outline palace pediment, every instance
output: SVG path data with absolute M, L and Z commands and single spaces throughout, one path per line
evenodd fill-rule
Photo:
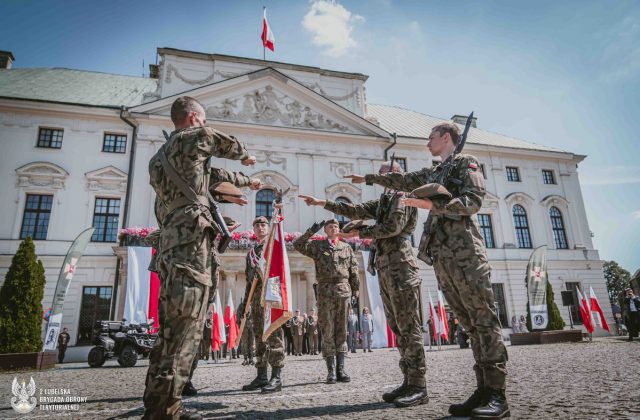
M 226 80 L 181 93 L 198 99 L 205 108 L 207 120 L 275 126 L 294 129 L 325 131 L 339 133 L 380 137 L 388 138 L 389 134 L 375 125 L 323 96 L 272 68 L 267 68 Z M 170 106 L 178 95 L 137 106 L 129 110 L 134 113 L 170 116 Z

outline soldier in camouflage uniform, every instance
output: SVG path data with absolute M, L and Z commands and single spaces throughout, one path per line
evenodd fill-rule
M 241 172 L 230 172 L 221 168 L 210 167 L 209 186 L 221 182 L 228 182 L 240 188 L 244 187 L 248 187 L 253 190 L 258 190 L 263 187 L 260 179 L 251 178 L 245 175 Z M 213 252 L 211 273 L 212 279 L 212 286 L 210 290 L 208 307 L 214 300 L 216 294 L 219 277 L 220 259 L 217 252 Z M 197 395 L 197 390 L 193 384 L 192 380 L 194 372 L 197 367 L 199 357 L 195 357 L 193 362 L 188 381 L 183 389 L 182 396 L 193 396 Z M 213 197 L 217 202 L 224 203 L 233 203 L 241 205 L 247 204 L 245 200 L 227 196 L 222 196 L 214 195 Z M 238 226 L 232 219 L 225 217 L 225 221 L 230 231 L 232 231 Z M 209 337 L 209 344 L 211 341 L 211 337 Z M 215 244 L 212 248 L 216 248 Z
M 479 418 L 501 418 L 510 415 L 505 393 L 507 351 L 502 339 L 500 324 L 496 312 L 490 278 L 491 269 L 487 259 L 485 246 L 476 218 L 470 217 L 480 210 L 485 192 L 484 180 L 477 158 L 464 154 L 452 155 L 460 137 L 458 127 L 452 123 L 442 123 L 433 128 L 429 138 L 428 147 L 432 155 L 441 157 L 443 163 L 435 167 L 404 174 L 350 176 L 353 182 L 364 182 L 405 191 L 410 191 L 429 183 L 443 184 L 453 196 L 449 198 L 440 197 L 431 199 L 406 198 L 402 201 L 407 205 L 431 210 L 419 248 L 419 258 L 433 265 L 439 284 L 448 303 L 471 338 L 471 343 L 475 360 L 474 370 L 477 381 L 477 389 L 465 403 L 451 405 L 449 411 L 452 415 Z M 449 179 L 444 181 L 442 174 L 448 164 L 451 168 Z
M 374 239 L 371 252 L 375 252 L 374 266 L 377 272 L 385 315 L 392 331 L 396 334 L 400 360 L 399 365 L 404 377 L 402 385 L 390 392 L 383 394 L 383 400 L 399 407 L 407 407 L 429 402 L 426 386 L 426 363 L 420 317 L 420 280 L 418 266 L 411 243 L 411 235 L 417 223 L 417 209 L 404 206 L 401 202 L 402 194 L 386 191 L 376 200 L 372 200 L 362 204 L 354 204 L 322 200 L 307 196 L 301 196 L 308 205 L 322 205 L 326 210 L 354 219 L 373 219 L 377 222 L 372 226 L 355 229 L 344 236 Z M 381 167 L 379 173 L 384 174 L 391 170 L 391 162 L 386 162 Z M 393 168 L 393 172 L 401 172 L 400 166 L 396 163 Z
M 249 312 L 248 318 L 245 324 L 241 339 L 240 340 L 240 344 L 244 358 L 242 365 L 254 365 L 255 363 L 253 359 L 254 355 L 255 347 L 255 340 L 252 321 L 251 319 L 251 315 Z M 244 308 L 244 302 L 241 301 L 240 306 L 238 310 L 238 320 L 241 320 L 243 313 L 239 310 Z
M 357 299 L 359 292 L 358 262 L 350 245 L 339 240 L 339 225 L 337 220 L 331 219 L 324 223 L 324 229 L 327 240 L 314 240 L 310 238 L 323 226 L 323 223 L 315 223 L 301 236 L 293 244 L 295 249 L 304 255 L 313 259 L 315 263 L 316 279 L 317 283 L 318 323 L 322 331 L 322 354 L 326 361 L 328 373 L 325 383 L 349 382 L 350 378 L 344 368 L 344 361 L 347 350 L 347 333 L 346 328 L 347 312 L 350 298 Z
M 252 165 L 255 160 L 238 140 L 209 127 L 205 127 L 206 117 L 203 107 L 193 98 L 181 97 L 172 104 L 171 117 L 176 129 L 171 135 L 170 139 L 152 158 L 149 165 L 150 183 L 166 212 L 159 224 L 162 228 L 159 240 L 160 255 L 157 260 L 158 271 L 163 281 L 159 303 L 159 316 L 161 323 L 155 363 L 150 364 L 144 398 L 145 412 L 143 418 L 148 419 L 202 418 L 199 414 L 185 410 L 182 406 L 181 395 L 184 386 L 188 379 L 193 359 L 201 340 L 212 282 L 211 277 L 212 255 L 215 251 L 212 246 L 216 231 L 206 195 L 209 186 L 208 161 L 212 156 L 240 160 L 246 165 Z M 195 194 L 195 201 L 188 198 L 178 179 L 173 181 L 162 163 L 166 156 L 166 161 Z
M 259 389 L 264 393 L 269 393 L 281 391 L 282 387 L 281 371 L 284 365 L 284 334 L 281 327 L 269 336 L 266 343 L 262 340 L 264 321 L 264 309 L 261 305 L 262 289 L 262 281 L 258 274 L 258 265 L 263 252 L 264 242 L 268 234 L 269 223 L 266 217 L 260 216 L 255 219 L 253 223 L 254 232 L 257 237 L 258 244 L 251 249 L 246 257 L 246 267 L 245 271 L 246 281 L 246 287 L 242 306 L 239 311 L 240 316 L 244 316 L 244 302 L 248 302 L 250 292 L 253 282 L 257 282 L 251 301 L 251 321 L 253 326 L 256 349 L 256 360 L 257 376 L 248 384 L 243 386 L 242 391 L 249 391 Z M 268 379 L 268 365 L 272 368 L 271 378 Z

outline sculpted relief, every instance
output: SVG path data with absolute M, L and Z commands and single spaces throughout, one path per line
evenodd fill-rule
M 275 124 L 279 123 L 286 126 L 345 132 L 353 131 L 348 127 L 338 123 L 313 110 L 296 100 L 285 95 L 278 95 L 272 86 L 268 85 L 262 89 L 258 89 L 241 97 L 225 99 L 221 104 L 207 107 L 206 111 L 207 117 L 217 119 L 268 124 Z

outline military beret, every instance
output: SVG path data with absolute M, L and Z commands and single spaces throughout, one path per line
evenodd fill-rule
M 214 195 L 228 196 L 235 197 L 242 197 L 243 195 L 242 191 L 232 184 L 228 182 L 220 182 L 214 184 L 210 186 L 210 192 Z
M 446 188 L 440 184 L 436 183 L 430 183 L 420 187 L 416 189 L 411 192 L 411 197 L 416 198 L 427 198 L 431 199 L 436 198 L 445 198 L 450 199 L 452 196 L 450 192 Z
M 348 223 L 342 228 L 343 233 L 347 233 L 353 230 L 356 230 L 367 226 L 363 220 L 353 220 Z
M 263 223 L 268 224 L 269 222 L 267 218 L 263 216 L 258 216 L 260 217 L 256 217 L 253 222 L 252 225 L 254 225 L 258 223 Z
M 325 226 L 327 226 L 329 224 L 334 224 L 339 226 L 339 222 L 334 218 L 332 218 L 325 221 Z

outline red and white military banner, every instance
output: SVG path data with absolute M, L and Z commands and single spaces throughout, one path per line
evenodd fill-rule
M 124 317 L 128 322 L 135 321 L 139 323 L 147 323 L 149 319 L 153 319 L 154 331 L 157 331 L 159 326 L 158 311 L 158 301 L 160 289 L 160 282 L 157 273 L 149 271 L 148 267 L 155 250 L 150 247 L 128 247 L 127 252 L 127 286 L 125 298 Z
M 236 347 L 236 343 L 238 335 L 238 327 L 236 315 L 232 296 L 232 292 L 230 288 L 228 295 L 227 304 L 225 310 L 224 317 L 224 321 L 225 325 L 229 325 L 228 346 L 229 349 Z
M 442 293 L 440 289 L 438 289 L 438 314 L 440 326 L 440 334 L 443 339 L 448 342 L 449 340 L 449 329 L 446 311 L 444 304 L 444 298 Z
M 584 297 L 579 288 L 575 288 L 577 293 L 580 305 L 580 310 L 583 321 L 583 324 L 589 333 L 592 333 L 594 330 L 594 324 L 590 306 L 588 300 Z
M 212 325 L 212 350 L 216 351 L 221 349 L 223 342 L 224 344 L 227 340 L 226 334 L 224 326 L 224 314 L 220 302 L 219 294 L 217 292 L 213 306 Z
M 429 289 L 428 293 L 429 297 L 429 310 L 433 328 L 434 340 L 435 338 L 437 342 L 437 338 L 442 335 L 442 325 L 440 321 L 440 317 L 439 317 L 432 300 L 432 297 Z
M 590 308 L 591 312 L 596 312 L 597 314 L 595 318 L 597 322 L 597 325 L 611 333 L 610 328 L 607 322 L 603 311 L 595 294 L 592 287 L 590 287 L 589 295 L 590 297 Z
M 266 276 L 261 273 L 261 278 L 264 279 L 261 303 L 265 311 L 262 339 L 265 343 L 270 335 L 287 322 L 293 315 L 291 276 L 283 226 L 284 218 L 276 208 L 271 219 L 270 228 L 264 252 L 264 258 L 266 262 L 265 272 Z

